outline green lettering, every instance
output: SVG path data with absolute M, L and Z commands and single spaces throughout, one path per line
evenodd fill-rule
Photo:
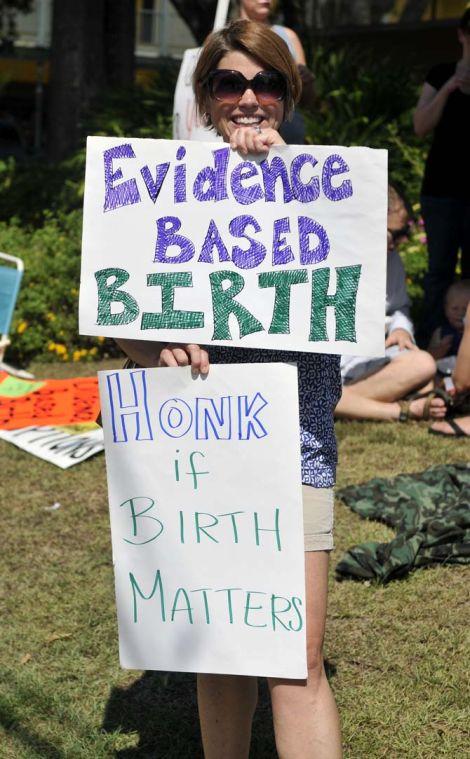
M 236 511 L 238 512 L 233 512 L 222 514 L 218 514 L 219 518 L 227 516 L 230 516 L 231 518 L 232 525 L 234 538 L 234 543 L 238 545 L 238 531 L 235 517 L 239 514 L 243 514 L 245 512 L 241 511 Z
M 175 287 L 192 287 L 192 272 L 162 272 L 147 274 L 147 286 L 160 286 L 162 291 L 162 312 L 143 312 L 140 329 L 192 329 L 204 327 L 204 312 L 174 310 Z
M 271 599 L 271 608 L 272 626 L 274 632 L 276 629 L 276 620 L 285 630 L 291 630 L 290 626 L 285 624 L 280 618 L 279 620 L 278 614 L 283 614 L 289 611 L 292 605 L 290 600 L 284 597 L 272 594 Z M 288 605 L 284 608 L 276 610 L 276 600 L 284 600 Z
M 135 624 L 137 621 L 137 601 L 136 592 L 143 600 L 150 600 L 156 592 L 157 587 L 159 588 L 160 598 L 161 617 L 163 622 L 165 622 L 165 609 L 163 585 L 160 573 L 158 569 L 155 576 L 154 584 L 151 593 L 147 596 L 142 592 L 133 574 L 130 571 L 129 575 L 133 596 L 133 620 Z
M 269 333 L 274 334 L 290 334 L 290 305 L 291 289 L 292 285 L 308 282 L 308 274 L 306 269 L 300 270 L 295 270 L 268 272 L 259 274 L 259 288 L 275 287 L 275 299 L 271 324 L 269 329 Z
M 203 597 L 205 612 L 206 623 L 210 625 L 210 620 L 209 607 L 207 597 L 207 591 L 212 589 L 210 588 L 203 588 L 199 589 L 195 589 L 189 592 L 194 593 L 202 592 L 203 596 Z
M 357 293 L 362 265 L 352 265 L 354 266 L 336 267 L 337 284 L 336 293 L 328 295 L 330 272 L 329 268 L 316 269 L 312 273 L 312 294 L 311 321 L 309 341 L 328 341 L 326 326 L 326 310 L 329 305 L 335 309 L 336 329 L 335 340 L 343 340 L 352 342 L 356 341 L 356 332 L 355 325 Z
M 171 620 L 173 623 L 175 614 L 182 611 L 187 613 L 189 623 L 193 625 L 193 620 L 192 609 L 188 595 L 184 588 L 178 588 L 175 594 L 174 600 L 171 613 Z M 177 608 L 178 600 L 180 595 L 184 595 L 185 604 L 182 608 Z
M 275 510 L 275 525 L 273 529 L 267 528 L 260 528 L 259 526 L 258 513 L 254 511 L 255 534 L 256 545 L 259 546 L 260 542 L 259 536 L 260 532 L 274 532 L 276 536 L 277 551 L 281 551 L 281 544 L 279 524 L 279 515 L 280 511 L 278 507 Z
M 213 340 L 232 340 L 229 327 L 229 317 L 233 313 L 238 321 L 240 337 L 256 332 L 263 331 L 263 325 L 242 305 L 233 299 L 243 290 L 245 283 L 243 277 L 237 272 L 224 271 L 212 272 L 209 276 L 211 286 L 214 327 Z M 231 284 L 223 290 L 222 284 L 228 280 Z
M 267 626 L 267 624 L 253 624 L 248 621 L 248 615 L 250 611 L 263 609 L 263 605 L 254 606 L 250 606 L 250 599 L 251 595 L 259 594 L 266 595 L 266 593 L 255 591 L 247 591 L 245 610 L 244 621 L 247 626 L 256 627 L 258 628 Z
M 230 624 L 233 624 L 233 616 L 232 595 L 232 591 L 243 590 L 240 588 L 228 588 L 224 589 L 220 589 L 215 591 L 216 593 L 221 592 L 227 592 L 227 600 L 229 616 L 229 620 Z
M 302 602 L 300 598 L 296 597 L 292 597 L 291 602 L 292 600 L 292 606 L 298 618 L 298 626 L 294 627 L 293 623 L 289 620 L 289 626 L 291 630 L 295 632 L 299 632 L 303 627 L 303 619 L 300 611 L 297 607 L 297 601 L 299 606 L 302 606 Z
M 97 324 L 101 326 L 120 326 L 128 324 L 134 321 L 139 314 L 139 308 L 136 299 L 125 291 L 119 289 L 124 283 L 128 281 L 130 275 L 125 269 L 117 268 L 107 268 L 95 272 L 95 278 L 97 283 L 98 295 Z M 111 313 L 111 303 L 121 303 L 123 306 L 123 310 L 116 313 Z M 115 280 L 110 283 L 107 281 L 113 276 Z
M 195 525 L 196 529 L 197 543 L 201 543 L 200 533 L 204 533 L 208 538 L 214 542 L 218 543 L 219 541 L 207 532 L 207 528 L 217 525 L 219 521 L 217 517 L 211 514 L 202 512 L 195 512 Z M 210 517 L 214 520 L 211 524 L 207 524 L 201 527 L 199 517 L 202 515 Z

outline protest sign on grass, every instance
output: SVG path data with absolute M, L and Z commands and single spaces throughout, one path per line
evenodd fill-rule
M 386 151 L 358 147 L 314 146 L 279 146 L 271 149 L 268 156 L 246 159 L 225 145 L 177 141 L 90 137 L 87 148 L 80 302 L 80 333 L 127 338 L 364 355 L 383 355 L 387 196 Z
M 121 665 L 128 668 L 305 678 L 306 672 L 304 563 L 297 384 L 297 367 L 285 364 L 248 364 L 240 365 L 213 365 L 207 377 L 192 376 L 190 368 L 141 369 L 99 372 L 99 380 L 104 430 L 118 618 Z
M 63 469 L 68 469 L 86 460 L 104 449 L 103 433 L 101 428 L 94 422 L 87 422 L 68 425 L 46 426 L 28 426 L 17 429 L 5 430 L 0 428 L 0 438 L 33 455 Z
M 0 372 L 0 430 L 15 430 L 27 427 L 76 424 L 94 422 L 99 414 L 98 382 L 96 377 L 79 377 L 60 380 L 52 379 L 38 381 L 21 379 L 9 375 L 5 372 Z

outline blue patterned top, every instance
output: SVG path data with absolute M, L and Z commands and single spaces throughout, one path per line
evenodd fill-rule
M 299 404 L 301 447 L 302 483 L 319 488 L 333 487 L 335 481 L 337 454 L 333 413 L 341 394 L 340 356 L 334 355 L 275 350 L 260 350 L 211 345 L 207 346 L 211 363 L 246 363 L 289 362 L 297 364 L 299 385 Z

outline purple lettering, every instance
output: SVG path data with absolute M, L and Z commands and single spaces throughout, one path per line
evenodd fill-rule
M 103 152 L 104 166 L 105 191 L 104 212 L 110 211 L 128 205 L 139 203 L 141 199 L 135 178 L 127 180 L 116 186 L 115 187 L 114 182 L 123 178 L 121 167 L 113 173 L 113 159 L 135 158 L 135 154 L 130 144 L 124 144 L 109 149 Z
M 332 201 L 340 201 L 353 195 L 353 188 L 350 180 L 345 180 L 337 187 L 332 187 L 331 180 L 333 176 L 349 172 L 349 167 L 340 155 L 334 154 L 328 156 L 324 163 L 322 173 L 322 186 L 323 192 L 328 199 Z
M 266 255 L 266 249 L 264 245 L 254 240 L 245 233 L 246 228 L 251 226 L 255 232 L 260 232 L 261 228 L 258 222 L 253 216 L 247 215 L 243 215 L 233 219 L 229 225 L 230 233 L 235 237 L 241 237 L 249 241 L 250 246 L 246 251 L 237 245 L 232 248 L 232 261 L 239 269 L 249 269 L 258 266 L 264 259 Z
M 300 256 L 300 261 L 301 265 L 313 264 L 321 262 L 327 258 L 330 248 L 329 240 L 326 231 L 323 226 L 311 218 L 299 215 L 298 221 Z M 318 238 L 318 243 L 314 248 L 310 249 L 310 235 L 313 234 Z
M 181 222 L 177 217 L 171 216 L 166 216 L 157 219 L 157 236 L 154 262 L 178 264 L 187 262 L 192 259 L 195 251 L 194 246 L 190 240 L 181 234 L 177 234 L 181 227 Z M 171 256 L 166 251 L 174 246 L 180 249 L 180 254 Z

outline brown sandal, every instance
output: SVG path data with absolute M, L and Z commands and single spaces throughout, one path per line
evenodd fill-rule
M 425 392 L 417 392 L 410 395 L 404 400 L 398 401 L 400 408 L 400 414 L 398 419 L 401 423 L 410 420 L 417 421 L 428 421 L 431 419 L 430 412 L 432 402 L 434 398 L 441 398 L 445 403 L 448 410 L 452 403 L 452 398 L 446 391 L 440 388 L 433 388 L 435 389 Z M 422 416 L 416 417 L 410 411 L 411 401 L 426 398 Z

